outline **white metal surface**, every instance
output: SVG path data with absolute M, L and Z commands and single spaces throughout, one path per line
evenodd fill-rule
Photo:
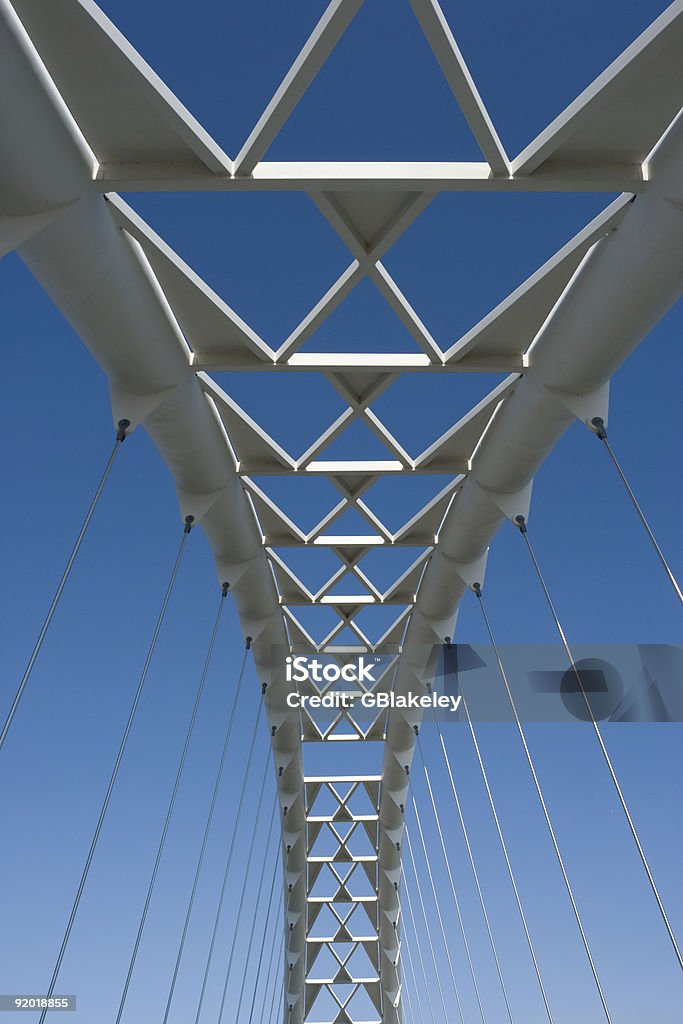
M 429 0 L 412 0 L 414 11 L 488 162 L 472 164 L 267 164 L 260 159 L 361 3 L 334 0 L 233 165 L 89 0 L 0 0 L 0 127 L 4 142 L 0 171 L 0 252 L 15 247 L 109 376 L 115 414 L 145 425 L 174 477 L 182 514 L 194 514 L 211 541 L 220 580 L 230 580 L 245 635 L 250 633 L 260 679 L 270 684 L 267 705 L 282 817 L 285 876 L 287 1024 L 300 1024 L 322 990 L 337 1001 L 336 1022 L 356 1019 L 334 986 L 356 984 L 388 1024 L 401 1021 L 400 886 L 401 844 L 416 721 L 393 719 L 385 739 L 383 719 L 361 725 L 345 714 L 325 728 L 309 713 L 294 723 L 282 706 L 283 683 L 273 663 L 273 648 L 328 649 L 348 626 L 360 651 L 393 649 L 403 642 L 395 683 L 398 692 L 421 687 L 426 649 L 451 634 L 462 592 L 482 577 L 489 543 L 505 517 L 528 513 L 533 475 L 574 416 L 606 415 L 606 384 L 617 367 L 683 290 L 683 125 L 679 119 L 643 169 L 643 161 L 683 104 L 683 2 L 677 0 L 629 50 L 510 166 L 439 6 Z M 113 189 L 295 189 L 307 191 L 350 251 L 351 263 L 279 349 L 273 351 L 114 193 Z M 443 352 L 383 265 L 381 258 L 439 191 L 454 189 L 550 190 L 626 192 L 467 334 Z M 324 373 L 348 407 L 298 460 L 273 440 L 209 375 L 218 369 Z M 403 371 L 450 373 L 496 369 L 512 375 L 422 454 L 405 451 L 371 406 Z M 298 349 L 363 278 L 369 278 L 412 335 L 423 354 L 303 354 Z M 362 498 L 369 487 L 384 475 L 408 476 L 418 472 L 449 473 L 451 482 L 395 533 L 387 529 Z M 300 529 L 252 479 L 254 475 L 323 474 L 339 492 L 339 501 L 311 532 Z M 302 740 L 384 739 L 382 777 L 304 777 Z M 314 594 L 273 548 L 327 546 L 339 559 L 339 570 Z M 387 449 L 387 460 L 329 460 L 325 449 L 354 420 L 367 426 Z M 380 590 L 361 566 L 373 547 L 415 546 L 417 558 L 388 589 Z M 315 975 L 320 950 L 343 940 L 368 956 L 370 974 L 355 978 L 342 957 L 332 976 Z M 367 605 L 397 605 L 395 621 L 380 637 L 366 637 L 354 618 Z M 325 637 L 311 637 L 297 617 L 297 606 L 324 605 L 335 611 L 339 621 Z M 351 907 L 353 918 L 340 915 L 333 935 L 312 937 L 322 905 Z M 350 508 L 367 521 L 367 534 L 349 537 L 334 524 Z M 353 853 L 349 836 L 333 829 L 343 821 L 370 841 L 370 853 Z M 311 851 L 322 829 L 336 835 L 337 853 L 322 858 Z M 331 815 L 313 813 L 322 790 L 338 803 Z M 332 886 L 322 897 L 311 890 L 325 873 Z M 362 795 L 371 806 L 365 814 L 352 808 Z M 358 895 L 353 886 L 360 879 L 374 891 Z M 634 88 L 643 101 L 633 115 Z

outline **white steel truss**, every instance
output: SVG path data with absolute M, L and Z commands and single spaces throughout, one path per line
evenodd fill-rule
M 409 716 L 361 723 L 346 711 L 326 723 L 307 712 L 295 721 L 286 711 L 273 650 L 333 651 L 341 661 L 360 652 L 396 653 L 375 687 L 401 691 L 422 686 L 427 649 L 451 633 L 464 589 L 482 580 L 489 543 L 504 519 L 528 513 L 533 474 L 573 419 L 606 418 L 610 375 L 683 291 L 683 125 L 683 0 L 677 0 L 516 159 L 508 158 L 437 0 L 408 1 L 482 153 L 477 163 L 281 163 L 264 160 L 271 144 L 364 1 L 333 0 L 234 161 L 202 128 L 91 0 L 0 0 L 0 126 L 5 148 L 0 164 L 0 255 L 15 248 L 108 374 L 114 418 L 145 426 L 175 478 L 181 513 L 200 521 L 214 550 L 219 579 L 228 580 L 262 681 L 268 683 L 267 704 L 281 810 L 285 877 L 285 1024 L 303 1024 L 323 991 L 336 1006 L 329 1024 L 367 1020 L 355 1006 L 370 1005 L 376 1021 L 401 1021 L 401 850 L 416 721 Z M 308 195 L 348 249 L 350 263 L 278 349 L 271 348 L 117 195 L 119 191 L 299 191 Z M 488 315 L 446 349 L 441 348 L 381 260 L 437 194 L 444 192 L 550 191 L 623 193 Z M 321 374 L 345 402 L 345 410 L 297 457 L 280 446 L 211 376 L 224 370 Z M 372 407 L 404 373 L 493 372 L 506 374 L 505 380 L 424 451 L 407 451 Z M 367 278 L 418 345 L 415 354 L 301 351 L 333 310 Z M 302 742 L 385 740 L 381 776 L 305 777 Z M 366 493 L 381 478 L 447 474 L 449 483 L 397 530 L 390 530 L 369 504 Z M 312 529 L 305 531 L 281 509 L 255 477 L 325 478 L 340 498 Z M 340 567 L 314 591 L 292 571 L 283 548 L 329 548 Z M 363 423 L 387 451 L 384 459 L 329 459 L 325 452 L 352 423 Z M 362 560 L 376 548 L 415 548 L 411 565 L 386 589 L 374 583 Z M 366 606 L 397 606 L 394 620 L 381 636 L 367 636 L 357 619 Z M 326 635 L 312 636 L 300 619 L 304 607 L 326 606 L 337 615 Z M 368 524 L 363 535 L 336 532 L 335 523 L 352 509 Z M 335 651 L 335 643 L 348 629 L 355 642 Z M 322 795 L 333 802 L 325 813 L 315 813 Z M 328 839 L 327 853 L 316 853 L 321 835 Z M 328 931 L 315 930 L 324 915 Z

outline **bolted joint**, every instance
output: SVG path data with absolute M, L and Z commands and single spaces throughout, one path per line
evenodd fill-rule
M 127 435 L 127 431 L 131 424 L 130 420 L 124 418 L 124 419 L 119 420 L 117 425 L 118 429 L 116 435 L 116 441 L 122 444 L 125 439 Z
M 517 526 L 522 534 L 526 534 L 527 530 L 525 516 L 521 515 L 516 516 L 514 521 Z
M 601 417 L 593 417 L 590 422 L 591 425 L 598 438 L 602 441 L 607 440 L 607 432 L 604 421 Z

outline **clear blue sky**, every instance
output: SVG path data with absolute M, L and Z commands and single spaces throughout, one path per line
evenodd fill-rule
M 45 990 L 181 531 L 172 483 L 148 438 L 139 430 L 124 446 L 2 756 L 0 791 L 2 841 L 0 992 Z M 4 470 L 1 701 L 7 708 L 113 438 L 105 377 L 15 255 L 0 265 L 6 369 L 2 379 Z M 192 537 L 57 989 L 78 994 L 82 1024 L 113 1020 L 219 593 L 207 544 L 199 530 Z M 616 1022 L 674 1024 L 680 1012 L 682 985 L 590 734 L 580 727 L 543 726 L 529 732 Z M 575 642 L 681 642 L 681 612 L 595 438 L 575 425 L 537 476 L 532 517 L 534 538 L 568 633 Z M 404 0 L 369 0 L 268 154 L 277 159 L 480 159 Z M 304 195 L 135 195 L 126 199 L 273 347 L 283 340 L 349 262 L 348 253 Z M 385 259 L 388 267 L 439 342 L 453 342 L 608 203 L 610 196 L 451 196 L 438 198 Z M 109 2 L 102 8 L 233 157 L 325 6 L 321 3 Z M 503 140 L 513 156 L 667 5 L 652 0 L 474 5 L 443 4 Z M 225 618 L 125 1017 L 131 1024 L 161 1019 L 187 895 L 243 645 L 233 609 Z M 609 432 L 672 564 L 682 574 L 680 449 L 683 306 L 666 316 L 614 378 Z M 600 1021 L 600 1012 L 514 736 L 501 726 L 482 727 L 482 743 L 543 962 L 557 1024 Z M 674 924 L 683 933 L 680 726 L 610 726 L 608 741 Z M 532 1024 L 543 1019 L 469 741 L 459 726 L 447 730 L 517 1017 Z M 297 456 L 342 408 L 322 379 L 219 374 L 220 383 Z M 377 412 L 415 455 L 496 384 L 496 376 L 406 378 L 378 402 Z M 516 531 L 509 527 L 493 544 L 487 580 L 488 605 L 501 641 L 551 642 L 553 628 Z M 237 792 L 224 786 L 171 1022 L 193 1018 Z M 412 350 L 412 342 L 369 284 L 358 288 L 307 346 L 311 349 Z M 504 1019 L 444 770 L 433 742 L 428 757 L 492 1022 Z M 419 482 L 403 496 L 386 484 L 369 493 L 369 503 L 396 528 L 429 496 L 430 483 Z M 332 490 L 300 491 L 271 480 L 273 496 L 309 526 L 332 505 Z M 476 1018 L 432 823 L 427 829 L 454 954 L 463 976 L 468 1021 Z M 259 690 L 249 670 L 230 764 L 243 766 Z M 207 997 L 206 1020 L 215 1020 L 229 940 L 227 913 Z M 477 608 L 466 599 L 458 626 L 460 641 L 484 640 Z M 263 728 L 249 791 L 254 801 L 268 743 Z M 326 566 L 292 561 L 305 580 L 319 578 Z M 368 568 L 382 584 L 397 565 L 379 560 Z M 424 819 L 430 818 L 416 761 L 415 783 Z M 419 402 L 419 414 L 406 418 L 407 392 Z M 320 752 L 309 750 L 314 772 L 322 770 Z M 349 753 L 332 750 L 335 771 Z M 242 956 L 250 921 L 237 938 Z M 265 840 L 268 806 L 258 827 Z M 336 450 L 351 453 L 353 436 Z

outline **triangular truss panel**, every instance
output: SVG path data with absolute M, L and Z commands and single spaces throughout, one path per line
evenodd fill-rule
M 274 360 L 274 353 L 222 299 L 186 265 L 174 251 L 118 196 L 114 194 L 107 197 L 119 223 L 131 237 L 139 243 L 163 292 L 193 354 L 193 362 L 205 366 L 218 358 L 225 368 L 233 363 L 244 370 L 250 365 Z
M 51 77 L 95 157 L 98 166 L 113 164 L 181 165 L 186 173 L 201 178 L 230 175 L 232 162 L 152 70 L 92 0 L 16 0 L 12 5 L 25 26 Z
M 221 581 L 228 581 L 263 682 L 280 802 L 285 879 L 285 999 L 288 1024 L 301 1024 L 323 1011 L 327 1022 L 402 1022 L 401 856 L 416 720 L 356 711 L 303 709 L 293 722 L 277 702 L 284 692 L 274 651 L 328 658 L 342 666 L 362 656 L 377 668 L 372 683 L 348 684 L 353 697 L 418 687 L 433 646 L 452 634 L 458 602 L 466 588 L 482 581 L 488 545 L 504 519 L 528 513 L 533 475 L 573 417 L 606 416 L 608 378 L 675 298 L 671 260 L 681 250 L 674 226 L 682 208 L 683 0 L 677 0 L 515 160 L 506 153 L 438 0 L 401 0 L 420 46 L 428 45 L 447 100 L 481 152 L 475 161 L 420 161 L 409 151 L 401 161 L 280 161 L 266 158 L 298 104 L 363 7 L 363 0 L 332 0 L 233 161 L 209 136 L 91 0 L 1 0 L 0 10 L 0 92 L 4 151 L 0 191 L 0 254 L 16 248 L 108 374 L 115 416 L 146 427 L 173 475 L 184 514 L 193 514 L 211 542 Z M 120 196 L 120 192 L 192 190 L 219 192 L 299 192 L 308 197 L 348 250 L 348 262 L 275 351 L 233 309 L 241 297 L 212 290 Z M 623 193 L 497 307 L 444 352 L 383 262 L 387 252 L 442 192 Z M 399 443 L 377 410 L 402 374 L 442 374 L 456 389 L 460 373 L 494 372 L 509 375 L 421 453 Z M 303 372 L 332 387 L 344 405 L 308 433 L 301 451 L 289 451 L 212 376 L 222 372 L 280 375 L 284 384 Z M 388 324 L 362 345 L 351 337 L 334 352 L 315 347 L 327 319 L 369 288 Z M 353 752 L 355 743 L 384 743 L 382 771 L 378 775 L 306 776 L 303 751 L 311 742 Z M 334 499 L 313 525 L 282 509 L 262 481 L 278 477 L 293 488 L 313 478 L 329 483 Z M 397 502 L 391 529 L 373 502 L 373 486 L 388 479 L 407 486 L 424 473 L 437 492 L 415 512 Z M 401 549 L 406 565 L 380 585 L 367 561 L 371 552 Z M 315 587 L 292 566 L 296 558 L 315 551 L 329 556 Z M 402 411 L 408 424 L 431 411 L 413 400 Z M 309 681 L 304 692 L 321 697 L 330 689 Z
M 673 3 L 557 118 L 513 161 L 513 171 L 520 173 L 544 172 L 555 175 L 563 165 L 573 165 L 578 170 L 596 165 L 641 167 L 680 110 L 683 90 L 683 10 L 680 4 Z

